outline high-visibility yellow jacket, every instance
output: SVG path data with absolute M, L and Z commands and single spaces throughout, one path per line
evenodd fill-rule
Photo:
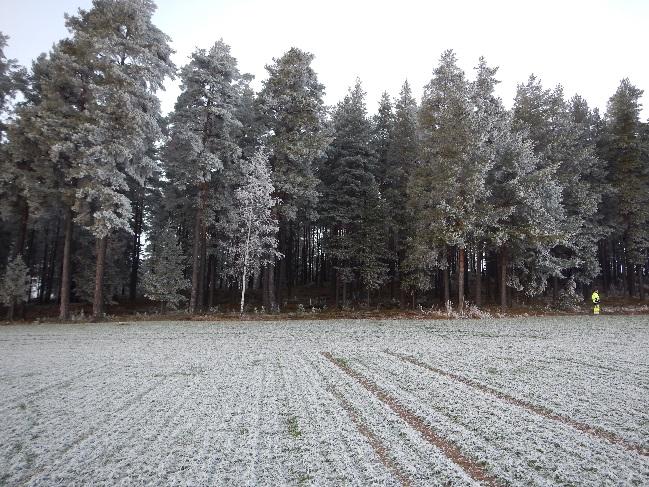
M 600 300 L 600 299 L 599 295 L 597 291 L 596 291 L 592 293 L 592 302 L 595 304 L 599 304 Z

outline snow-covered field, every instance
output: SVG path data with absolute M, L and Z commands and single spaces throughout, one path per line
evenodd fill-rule
M 0 326 L 0 485 L 481 485 L 649 485 L 649 318 L 599 316 L 513 320 L 447 321 L 323 321 L 66 325 Z

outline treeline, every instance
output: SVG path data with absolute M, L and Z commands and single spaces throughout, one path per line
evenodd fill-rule
M 467 298 L 479 306 L 488 301 L 505 307 L 524 297 L 547 296 L 560 306 L 572 306 L 596 284 L 605 292 L 644 297 L 649 245 L 649 125 L 640 121 L 642 91 L 623 79 L 602 116 L 579 96 L 567 100 L 560 86 L 549 90 L 534 76 L 519 86 L 510 111 L 495 94 L 497 70 L 481 58 L 470 77 L 459 68 L 453 51 L 444 52 L 418 104 L 407 81 L 396 98 L 383 94 L 377 114 L 369 117 L 360 80 L 334 108 L 323 104 L 324 87 L 311 67 L 313 56 L 294 47 L 270 63 L 260 91 L 255 94 L 224 41 L 194 52 L 186 65 L 177 70 L 171 60 L 170 39 L 150 21 L 156 6 L 149 0 L 94 0 L 92 9 L 65 18 L 70 35 L 34 61 L 29 72 L 4 56 L 7 37 L 0 37 L 0 251 L 1 297 L 11 316 L 27 302 L 58 303 L 62 319 L 70 317 L 70 302 L 92 302 L 94 317 L 101 317 L 106 303 L 150 298 L 162 307 L 188 307 L 191 312 L 208 310 L 220 303 L 237 303 L 243 313 L 247 293 L 268 312 L 309 298 L 312 305 L 349 306 L 363 303 L 405 307 L 452 301 L 461 312 Z M 157 94 L 167 77 L 180 79 L 182 89 L 172 113 L 163 118 Z

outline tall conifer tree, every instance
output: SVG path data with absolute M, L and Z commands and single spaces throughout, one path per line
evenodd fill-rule
M 606 121 L 602 155 L 606 160 L 614 191 L 606 202 L 606 212 L 613 227 L 613 237 L 620 242 L 620 250 L 624 272 L 624 287 L 629 294 L 633 294 L 636 274 L 636 267 L 646 261 L 649 244 L 649 167 L 647 130 L 640 121 L 639 117 L 641 108 L 640 98 L 644 92 L 632 84 L 628 79 L 623 79 L 615 93 L 609 100 L 605 120 Z
M 387 271 L 385 205 L 381 198 L 379 186 L 373 173 L 376 163 L 376 154 L 372 146 L 372 127 L 366 113 L 365 95 L 359 80 L 338 105 L 333 117 L 334 138 L 328 159 L 323 168 L 323 201 L 321 207 L 323 220 L 332 230 L 326 247 L 335 259 L 336 278 L 343 288 L 343 304 L 347 299 L 347 286 L 355 281 L 368 292 L 368 296 L 384 282 Z
M 262 137 L 265 145 L 268 149 L 275 195 L 280 201 L 276 208 L 279 225 L 279 250 L 284 256 L 281 262 L 279 280 L 281 289 L 290 285 L 293 276 L 287 275 L 292 258 L 292 245 L 297 225 L 315 221 L 318 196 L 317 188 L 318 180 L 315 174 L 315 162 L 323 156 L 330 139 L 325 129 L 325 118 L 326 112 L 323 100 L 324 89 L 311 65 L 314 56 L 296 48 L 292 48 L 266 68 L 269 74 L 258 97 L 258 109 L 265 132 Z M 264 284 L 264 304 L 269 310 L 276 305 L 275 286 L 275 268 L 270 264 L 265 267 Z
M 206 244 L 210 198 L 210 189 L 217 185 L 218 173 L 226 167 L 238 164 L 242 153 L 237 140 L 238 132 L 242 125 L 238 118 L 241 95 L 247 79 L 239 73 L 236 60 L 230 53 L 230 48 L 221 39 L 208 51 L 201 49 L 194 52 L 189 63 L 181 69 L 182 92 L 177 101 L 174 112 L 170 116 L 170 139 L 166 148 L 166 168 L 168 176 L 179 189 L 189 191 L 195 200 L 192 260 L 192 285 L 189 310 L 194 313 L 203 301 L 199 291 L 206 267 L 204 248 Z

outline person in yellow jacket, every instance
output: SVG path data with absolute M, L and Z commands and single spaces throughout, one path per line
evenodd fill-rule
M 594 315 L 599 315 L 600 313 L 600 298 L 597 288 L 592 294 L 592 300 L 594 307 Z

